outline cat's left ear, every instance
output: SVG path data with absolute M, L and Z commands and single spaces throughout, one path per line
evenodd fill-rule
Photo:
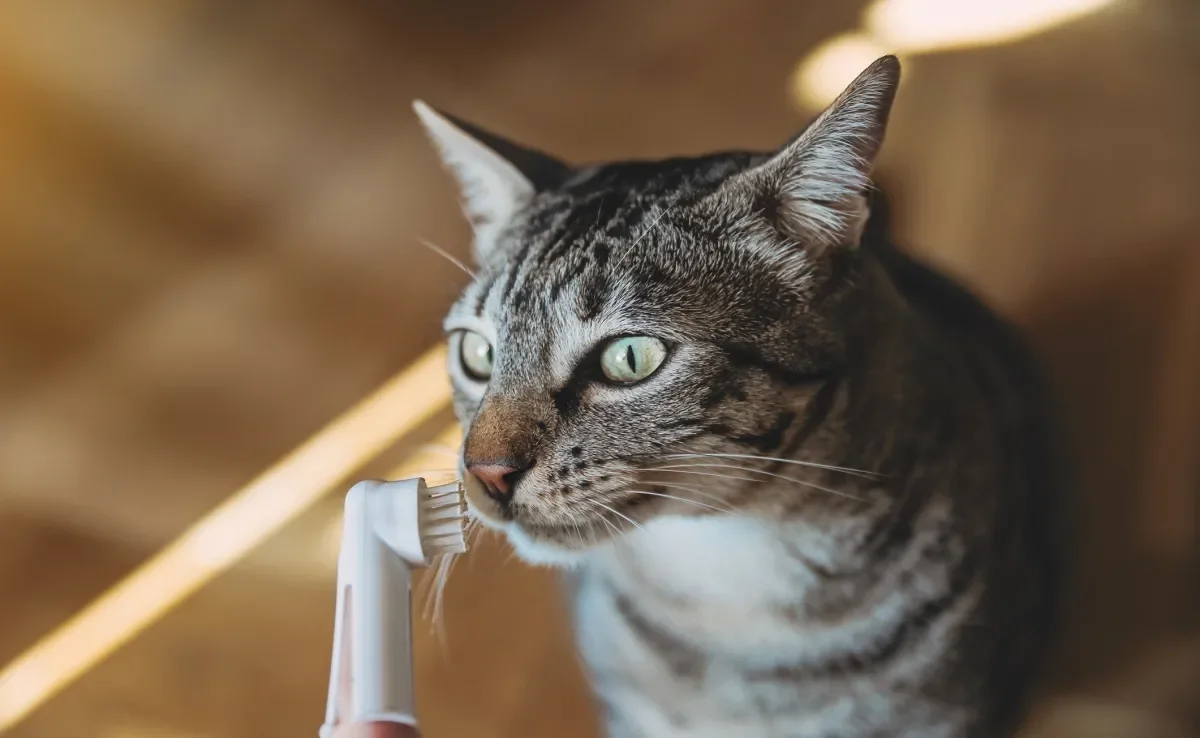
M 764 163 L 738 176 L 738 188 L 749 186 L 756 208 L 762 209 L 782 234 L 807 248 L 818 249 L 857 245 L 868 215 L 867 192 L 871 170 L 882 143 L 888 118 L 900 77 L 900 64 L 896 56 L 886 56 L 877 60 L 861 73 L 809 127 Z
M 437 111 L 420 100 L 413 102 L 413 108 L 445 164 L 459 184 L 465 212 L 475 230 L 476 257 L 483 258 L 493 246 L 497 234 L 537 193 L 560 185 L 570 173 L 567 165 L 547 155 L 506 140 L 447 114 Z

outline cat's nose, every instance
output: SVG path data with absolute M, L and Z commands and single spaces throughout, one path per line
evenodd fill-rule
M 512 500 L 513 488 L 525 469 L 501 464 L 483 463 L 485 464 L 467 464 L 467 470 L 482 482 L 487 493 L 491 498 L 504 506 Z

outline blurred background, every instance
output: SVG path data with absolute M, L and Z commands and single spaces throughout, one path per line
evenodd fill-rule
M 409 428 L 403 401 L 378 412 L 373 422 L 396 427 L 352 464 L 342 457 L 301 473 L 305 484 L 279 485 L 241 518 L 204 518 L 255 477 L 439 343 L 441 314 L 468 277 L 420 243 L 423 238 L 465 257 L 469 239 L 453 190 L 409 110 L 414 97 L 575 162 L 777 146 L 877 54 L 901 51 L 907 69 L 880 172 L 891 190 L 902 244 L 966 282 L 1027 331 L 1051 371 L 1080 468 L 1075 515 L 1078 561 L 1067 639 L 1029 735 L 1048 738 L 1200 736 L 1200 4 L 1190 0 L 609 0 L 408 1 L 396 0 L 8 0 L 0 5 L 0 670 L 0 733 L 18 738 L 265 738 L 315 735 L 322 718 L 329 659 L 339 499 L 354 477 L 451 468 L 453 433 L 440 378 L 421 372 L 402 391 L 427 403 Z M 448 578 L 440 629 L 417 625 L 419 704 L 428 738 L 597 735 L 551 575 L 510 561 L 504 546 L 488 540 Z M 207 547 L 176 548 L 107 609 L 86 608 L 201 520 Z

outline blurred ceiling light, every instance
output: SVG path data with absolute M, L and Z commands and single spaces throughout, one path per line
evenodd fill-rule
M 1080 18 L 1110 4 L 1113 0 L 877 0 L 864 13 L 864 28 L 883 46 L 899 52 L 923 52 L 968 46 L 986 45 L 1017 40 Z
M 1015 41 L 1083 17 L 1111 4 L 1115 0 L 877 0 L 865 11 L 862 30 L 837 36 L 814 49 L 798 67 L 792 81 L 794 99 L 806 110 L 819 110 L 830 104 L 853 78 L 878 57 L 890 53 L 902 55 Z
M 803 107 L 813 110 L 819 110 L 830 104 L 845 87 L 872 62 L 890 51 L 869 35 L 862 33 L 851 33 L 835 37 L 815 48 L 798 68 L 793 78 L 794 94 Z
M 445 352 L 440 347 L 429 352 L 221 504 L 148 561 L 0 671 L 0 735 L 117 648 L 127 642 L 192 593 L 237 562 L 250 551 L 323 497 L 328 491 L 407 434 L 449 407 L 449 392 L 444 372 Z

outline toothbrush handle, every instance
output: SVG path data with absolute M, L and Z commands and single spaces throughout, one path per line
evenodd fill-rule
M 361 482 L 352 488 L 346 499 L 341 550 L 339 556 L 333 654 L 325 719 L 319 738 L 334 738 L 346 726 L 368 723 L 394 723 L 416 726 L 411 639 L 411 573 L 408 565 L 380 536 L 374 521 L 386 519 L 388 496 L 397 490 L 376 482 Z M 351 676 L 346 700 L 343 674 Z M 414 517 L 417 487 L 412 488 Z
M 327 705 L 325 722 L 319 733 L 319 738 L 421 738 L 414 725 L 393 722 L 351 723 L 339 721 L 338 711 L 341 706 L 349 707 L 353 700 L 349 670 L 350 644 L 344 639 L 349 631 L 346 621 L 350 592 L 349 587 L 345 585 L 340 563 L 339 568 L 334 634 L 334 648 L 331 660 L 330 690 Z
M 380 537 L 374 534 L 362 536 L 358 576 L 350 589 L 352 719 L 356 722 L 389 722 L 416 725 L 411 644 L 411 573 L 404 561 L 392 551 Z
M 345 668 L 344 658 L 348 653 L 346 638 L 346 612 L 349 599 L 349 578 L 346 572 L 346 553 L 343 546 L 338 558 L 335 615 L 329 684 L 324 722 L 319 732 L 319 738 L 334 738 L 335 727 L 339 720 L 339 702 L 342 697 L 341 692 L 344 687 L 342 676 Z

